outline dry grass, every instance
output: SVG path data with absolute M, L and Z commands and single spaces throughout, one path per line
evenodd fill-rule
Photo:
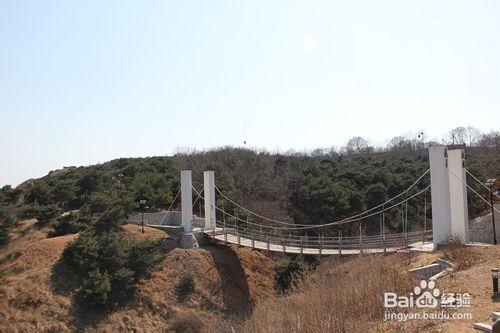
M 143 234 L 141 230 L 141 226 L 128 224 L 122 225 L 122 235 L 129 238 L 138 239 L 161 239 L 167 236 L 165 232 L 157 229 L 146 227 Z
M 334 332 L 347 331 L 351 332 L 371 331 L 378 325 L 383 315 L 383 291 L 392 291 L 400 293 L 404 293 L 411 289 L 414 284 L 412 278 L 407 274 L 405 257 L 396 255 L 388 257 L 376 256 L 355 258 L 345 263 L 329 262 L 322 264 L 312 278 L 303 285 L 298 287 L 298 291 L 283 297 L 271 297 L 256 306 L 251 317 L 242 323 L 230 322 L 218 323 L 213 331 L 231 331 L 231 326 L 239 332 Z
M 333 259 L 323 263 L 304 285 L 298 286 L 296 291 L 283 297 L 271 297 L 256 305 L 251 316 L 244 321 L 230 320 L 216 322 L 211 328 L 212 332 L 329 332 L 433 332 L 437 331 L 448 332 L 470 332 L 474 322 L 480 321 L 487 322 L 491 311 L 498 311 L 498 306 L 491 302 L 491 280 L 489 271 L 492 267 L 500 265 L 500 246 L 492 247 L 473 247 L 452 243 L 433 253 L 400 253 L 386 257 L 378 256 L 357 257 L 341 263 Z M 417 282 L 407 274 L 407 270 L 414 267 L 416 262 L 420 266 L 429 264 L 438 258 L 444 258 L 453 262 L 456 266 L 454 274 L 446 276 L 437 282 L 442 290 L 454 292 L 469 292 L 472 296 L 472 307 L 464 310 L 473 314 L 473 319 L 449 321 L 416 320 L 407 322 L 383 321 L 383 291 L 393 291 L 401 295 L 407 294 Z
M 181 313 L 174 317 L 170 326 L 170 330 L 171 330 L 177 333 L 194 333 L 203 332 L 206 326 L 206 322 L 201 318 L 193 311 L 187 311 L 182 313 Z
M 480 253 L 469 246 L 463 245 L 456 241 L 452 241 L 443 247 L 442 251 L 444 259 L 451 261 L 455 265 L 454 270 L 455 272 L 467 269 L 473 266 L 484 262 L 484 256 Z
M 153 272 L 152 278 L 139 281 L 135 299 L 124 307 L 110 314 L 86 313 L 76 311 L 72 302 L 72 295 L 64 292 L 51 282 L 53 268 L 66 244 L 78 234 L 50 238 L 46 238 L 48 229 L 31 228 L 27 223 L 26 232 L 18 235 L 0 254 L 0 270 L 4 271 L 0 286 L 0 332 L 93 331 L 138 331 L 145 332 L 168 331 L 189 331 L 189 325 L 201 320 L 206 326 L 216 318 L 220 318 L 230 313 L 246 313 L 252 304 L 274 293 L 274 261 L 260 252 L 250 250 L 245 248 L 212 246 L 191 250 L 175 248 L 175 241 L 166 241 L 164 245 L 166 257 L 158 271 Z M 197 290 L 182 303 L 178 302 L 175 287 L 177 281 L 186 272 L 192 273 L 196 280 Z M 165 237 L 165 233 L 148 227 L 143 234 L 138 226 L 123 226 L 123 235 L 136 239 Z
M 144 332 L 169 331 L 188 332 L 202 323 L 201 331 L 230 332 L 232 327 L 236 332 L 319 332 L 418 331 L 424 329 L 430 332 L 439 328 L 443 331 L 470 331 L 471 322 L 452 322 L 448 323 L 418 322 L 404 324 L 382 322 L 383 311 L 382 304 L 384 291 L 393 291 L 405 295 L 415 284 L 406 272 L 410 268 L 429 264 L 440 256 L 451 261 L 459 268 L 454 274 L 438 280 L 440 290 L 470 292 L 473 297 L 474 321 L 487 321 L 489 312 L 496 310 L 490 299 L 491 287 L 490 268 L 500 265 L 500 246 L 483 248 L 452 244 L 434 253 L 407 254 L 401 253 L 385 256 L 364 256 L 340 260 L 325 259 L 303 284 L 297 286 L 293 292 L 280 298 L 275 291 L 275 258 L 247 248 L 212 246 L 191 250 L 173 248 L 173 242 L 165 242 L 166 259 L 150 279 L 140 281 L 135 299 L 125 307 L 108 315 L 80 314 L 73 311 L 71 296 L 57 292 L 50 281 L 52 269 L 66 243 L 77 235 L 71 235 L 46 239 L 46 231 L 33 228 L 27 222 L 25 231 L 13 240 L 0 254 L 0 268 L 6 271 L 0 286 L 0 332 L 35 331 L 135 331 Z M 178 302 L 175 286 L 180 277 L 188 271 L 195 277 L 197 289 L 182 302 Z M 163 237 L 162 233 L 147 227 L 143 235 L 137 226 L 126 226 L 123 232 L 130 237 Z M 92 319 L 84 323 L 84 316 Z
M 66 236 L 52 240 L 41 238 L 45 235 L 37 230 L 25 235 L 25 239 L 19 238 L 9 245 L 6 252 L 5 260 L 1 266 L 6 272 L 6 276 L 0 288 L 0 331 L 27 331 L 70 331 L 66 321 L 71 304 L 67 298 L 52 294 L 50 283 L 50 275 L 52 264 L 57 260 L 64 245 L 72 237 Z

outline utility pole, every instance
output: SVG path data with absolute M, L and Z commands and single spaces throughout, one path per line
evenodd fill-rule
M 142 233 L 146 232 L 144 230 L 144 211 L 146 207 L 145 208 L 146 202 L 146 200 L 142 199 L 140 201 L 141 213 L 142 211 L 141 225 Z
M 495 218 L 494 204 L 493 195 L 494 195 L 493 186 L 495 185 L 496 181 L 496 179 L 488 179 L 485 184 L 485 185 L 489 187 L 490 191 L 490 202 L 492 218 L 493 234 L 493 244 L 496 245 L 497 243 L 496 231 Z

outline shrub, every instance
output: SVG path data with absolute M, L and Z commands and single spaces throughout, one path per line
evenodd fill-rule
M 69 243 L 68 244 L 63 251 L 61 259 L 62 263 L 69 269 L 74 271 L 79 276 L 84 276 L 89 272 L 95 269 L 97 265 L 97 260 L 99 256 L 99 250 L 100 246 L 97 239 L 91 229 L 80 234 L 80 236 Z
M 89 273 L 88 276 L 84 281 L 82 287 L 78 291 L 76 297 L 81 302 L 78 302 L 88 308 L 95 307 L 101 307 L 106 305 L 108 301 L 111 289 L 111 285 L 108 273 L 106 271 L 102 272 L 98 269 L 97 269 Z
M 187 273 L 182 276 L 177 285 L 176 288 L 177 293 L 180 298 L 184 298 L 188 296 L 190 294 L 195 292 L 196 290 L 196 283 L 194 278 L 192 274 L 188 273 Z
M 279 290 L 283 292 L 289 290 L 293 285 L 296 282 L 304 277 L 308 269 L 308 264 L 304 260 L 300 259 L 293 260 L 287 260 L 283 261 L 277 265 L 276 270 L 277 273 L 276 278 L 276 283 Z
M 97 234 L 118 230 L 121 226 L 122 220 L 125 216 L 123 210 L 119 209 L 113 209 L 102 214 L 100 218 L 95 221 L 92 226 L 94 230 L 95 230 Z
M 6 185 L 1 188 L 0 189 L 0 203 L 13 204 L 15 204 L 18 200 L 21 193 L 22 192 L 18 189 L 13 189 L 11 185 Z
M 25 196 L 26 203 L 36 203 L 40 205 L 48 205 L 52 200 L 52 190 L 49 186 L 45 181 L 36 181 L 33 185 L 27 192 Z
M 4 269 L 0 269 L 0 284 L 3 283 L 6 275 L 6 270 Z
M 42 206 L 36 216 L 38 223 L 43 226 L 46 225 L 54 219 L 59 213 L 59 208 L 55 205 L 49 205 L 45 206 Z
M 11 262 L 16 259 L 20 257 L 23 254 L 19 251 L 13 251 L 6 256 L 1 259 L 0 260 L 0 265 L 9 262 Z
M 133 295 L 134 290 L 135 292 L 135 287 L 138 280 L 134 278 L 135 273 L 133 269 L 126 267 L 122 267 L 111 273 L 111 289 L 110 298 L 108 304 L 105 304 L 110 308 L 114 308 L 122 304 Z
M 10 238 L 10 226 L 8 225 L 4 222 L 0 221 L 0 246 L 4 246 L 5 245 L 9 242 Z
M 148 240 L 136 241 L 128 239 L 116 232 L 119 224 L 120 213 L 110 212 L 104 215 L 93 225 L 81 233 L 79 237 L 68 244 L 64 250 L 61 258 L 62 270 L 68 275 L 76 277 L 73 283 L 73 289 L 83 282 L 83 286 L 79 289 L 76 298 L 82 307 L 98 307 L 104 309 L 112 309 L 122 304 L 132 296 L 136 285 L 140 278 L 147 276 L 152 269 L 163 259 L 159 252 L 161 242 Z
M 16 212 L 15 212 L 18 219 L 29 219 L 33 218 L 37 216 L 40 210 L 40 206 L 36 204 L 32 205 L 24 205 L 16 208 Z
M 101 213 L 105 212 L 115 206 L 114 203 L 114 198 L 112 194 L 112 193 L 95 192 L 91 194 L 88 201 L 90 210 L 94 213 Z
M 49 232 L 49 237 L 54 237 L 59 236 L 76 233 L 84 230 L 88 223 L 89 219 L 83 216 L 74 213 L 70 213 L 70 214 L 60 217 L 54 225 L 52 226 L 53 230 Z
M 13 226 L 15 222 L 15 220 L 14 216 L 11 211 L 8 207 L 0 206 L 0 246 L 6 245 L 9 242 L 10 238 L 10 231 Z
M 155 267 L 162 262 L 163 256 L 159 255 L 157 250 L 161 247 L 162 240 L 145 240 L 135 241 L 130 248 L 128 260 L 129 266 L 134 268 L 136 278 L 145 277 L 149 275 L 151 268 Z
M 180 313 L 173 319 L 170 328 L 170 330 L 177 333 L 196 333 L 205 331 L 205 324 L 193 310 L 188 312 Z

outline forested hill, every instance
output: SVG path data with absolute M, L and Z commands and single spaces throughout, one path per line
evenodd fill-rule
M 51 172 L 47 176 L 24 184 L 16 189 L 6 186 L 0 192 L 2 216 L 20 219 L 36 216 L 42 220 L 49 220 L 62 211 L 79 210 L 95 216 L 112 208 L 120 207 L 127 213 L 137 210 L 139 199 L 146 199 L 151 210 L 161 210 L 169 207 L 180 186 L 180 170 L 193 169 L 193 185 L 198 189 L 202 188 L 204 170 L 215 170 L 216 185 L 229 197 L 260 214 L 283 220 L 288 219 L 297 223 L 325 223 L 354 214 L 374 206 L 403 191 L 429 168 L 427 148 L 411 147 L 395 147 L 376 152 L 342 153 L 319 151 L 307 154 L 274 154 L 235 148 L 223 148 L 205 152 L 179 153 L 170 157 L 124 158 L 93 166 L 63 169 Z M 466 148 L 467 168 L 481 179 L 500 176 L 498 144 Z M 409 211 L 410 219 L 423 220 L 423 201 L 411 206 Z M 471 215 L 476 215 L 485 209 L 484 203 L 469 197 Z M 244 218 L 244 213 L 218 197 L 218 204 Z M 391 223 L 393 228 L 398 228 L 400 222 L 395 212 Z M 417 188 L 424 188 L 429 183 L 428 176 Z M 180 207 L 178 199 L 173 208 Z M 195 214 L 201 207 L 195 205 Z M 470 183 L 480 191 L 476 183 Z M 431 213 L 429 208 L 427 212 L 429 218 Z

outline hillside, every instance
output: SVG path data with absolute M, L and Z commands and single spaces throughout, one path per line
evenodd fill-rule
M 171 239 L 165 238 L 162 247 L 166 256 L 150 278 L 140 281 L 134 297 L 128 303 L 112 312 L 81 311 L 75 304 L 71 294 L 56 283 L 55 268 L 65 245 L 77 236 L 76 234 L 46 239 L 47 228 L 39 230 L 32 219 L 22 223 L 14 240 L 3 249 L 0 264 L 3 274 L 0 284 L 0 330 L 8 332 L 21 331 L 124 331 L 172 331 L 183 332 L 196 331 L 195 326 L 202 331 L 231 332 L 231 326 L 242 332 L 315 332 L 336 331 L 343 328 L 349 331 L 372 330 L 387 331 L 396 330 L 433 332 L 439 329 L 446 331 L 467 332 L 475 321 L 488 321 L 489 312 L 499 309 L 491 303 L 490 268 L 500 265 L 500 246 L 474 247 L 450 246 L 434 253 L 399 253 L 387 256 L 360 256 L 339 258 L 324 258 L 307 275 L 305 282 L 300 284 L 289 294 L 280 297 L 275 285 L 276 266 L 283 258 L 244 248 L 210 245 L 197 249 L 185 250 L 177 248 Z M 433 262 L 437 258 L 444 258 L 453 262 L 457 266 L 454 273 L 437 281 L 442 290 L 469 292 L 472 296 L 472 319 L 460 321 L 428 321 L 384 322 L 381 318 L 381 295 L 384 290 L 396 290 L 402 293 L 409 292 L 418 281 L 408 275 L 408 269 Z M 123 237 L 157 239 L 166 236 L 163 232 L 148 228 L 143 235 L 137 226 L 123 226 Z M 180 297 L 176 289 L 179 280 L 189 271 L 196 282 L 196 291 L 184 298 Z M 337 318 L 336 325 L 329 319 L 332 315 Z
M 500 305 L 491 301 L 491 267 L 498 267 L 500 263 L 500 246 L 478 247 L 466 247 L 454 244 L 433 253 L 400 253 L 388 256 L 363 256 L 341 260 L 330 258 L 323 260 L 305 284 L 299 286 L 298 290 L 284 297 L 269 298 L 256 306 L 251 317 L 243 322 L 226 322 L 220 325 L 220 329 L 230 332 L 232 327 L 238 327 L 237 332 L 337 332 L 341 331 L 354 332 L 470 332 L 475 322 L 491 323 L 491 312 L 500 310 Z M 384 321 L 383 291 L 397 291 L 399 295 L 409 294 L 419 281 L 408 274 L 408 269 L 429 264 L 438 258 L 443 258 L 455 264 L 453 273 L 437 280 L 436 285 L 443 292 L 471 293 L 471 307 L 455 309 L 437 308 L 448 313 L 470 313 L 473 318 L 456 320 L 430 320 Z
M 370 208 L 401 192 L 429 167 L 426 149 L 394 149 L 346 154 L 319 152 L 307 154 L 272 154 L 232 148 L 163 157 L 120 159 L 88 167 L 70 167 L 54 171 L 39 179 L 24 182 L 20 188 L 4 187 L 0 190 L 0 305 L 1 331 L 111 331 L 122 330 L 187 332 L 196 331 L 233 332 L 273 331 L 278 332 L 311 331 L 422 330 L 436 327 L 468 329 L 470 322 L 382 322 L 381 290 L 393 290 L 407 294 L 418 281 L 408 275 L 408 269 L 430 263 L 439 256 L 457 263 L 456 272 L 440 281 L 445 287 L 474 293 L 474 320 L 485 320 L 492 308 L 488 293 L 489 268 L 499 264 L 499 247 L 468 247 L 452 246 L 431 254 L 399 253 L 387 256 L 363 256 L 336 258 L 293 258 L 274 255 L 235 246 L 205 245 L 198 249 L 188 250 L 176 248 L 176 242 L 163 232 L 148 228 L 143 235 L 136 226 L 123 225 L 127 215 L 137 210 L 139 199 L 146 199 L 151 210 L 176 209 L 180 201 L 173 201 L 179 189 L 179 170 L 193 169 L 195 188 L 202 188 L 202 170 L 215 170 L 217 187 L 232 198 L 262 215 L 302 223 L 324 223 Z M 467 169 L 482 179 L 500 175 L 498 145 L 467 148 Z M 407 217 L 419 227 L 424 215 L 429 224 L 432 211 L 430 200 L 412 203 Z M 479 198 L 468 196 L 470 217 L 482 214 L 486 207 Z M 236 216 L 247 217 L 238 207 L 218 197 L 217 205 Z M 388 230 L 400 228 L 402 215 L 386 213 Z M 377 221 L 367 224 L 367 234 L 379 232 Z M 471 288 L 466 282 L 471 276 L 478 285 Z M 483 191 L 480 184 L 470 182 L 477 191 Z M 345 234 L 358 232 L 344 227 Z M 419 190 L 428 184 L 418 184 Z
M 194 250 L 186 250 L 174 248 L 171 240 L 165 239 L 164 244 L 165 259 L 149 279 L 140 282 L 134 299 L 124 306 L 110 314 L 79 311 L 72 302 L 72 295 L 55 283 L 55 266 L 65 245 L 77 235 L 46 238 L 46 230 L 37 230 L 32 221 L 23 222 L 24 234 L 10 243 L 2 252 L 0 268 L 4 271 L 0 286 L 0 303 L 1 331 L 48 331 L 94 329 L 101 331 L 136 329 L 150 331 L 158 331 L 187 325 L 192 321 L 202 322 L 205 327 L 214 320 L 227 314 L 246 314 L 250 306 L 262 299 L 274 294 L 274 261 L 261 253 L 243 249 L 209 246 Z M 175 289 L 180 277 L 188 271 L 195 277 L 197 292 L 180 301 Z M 165 236 L 163 232 L 148 228 L 142 235 L 136 226 L 125 226 L 123 232 L 127 237 L 138 238 L 161 238 Z
M 0 222 L 6 216 L 23 220 L 43 214 L 49 219 L 64 211 L 81 210 L 92 216 L 96 216 L 112 208 L 121 207 L 127 214 L 139 210 L 138 201 L 146 198 L 150 211 L 166 209 L 172 205 L 172 209 L 179 209 L 179 200 L 173 201 L 180 188 L 179 170 L 193 169 L 193 184 L 195 188 L 202 189 L 203 170 L 214 170 L 217 187 L 231 198 L 252 210 L 268 217 L 305 224 L 312 223 L 325 223 L 347 217 L 374 206 L 403 191 L 429 167 L 427 150 L 412 145 L 371 152 L 351 154 L 322 151 L 309 153 L 274 154 L 234 148 L 225 148 L 203 152 L 180 153 L 170 157 L 159 157 L 118 159 L 102 164 L 85 167 L 69 167 L 51 172 L 45 177 L 25 182 L 16 189 L 6 186 L 0 189 Z M 481 179 L 500 177 L 500 144 L 466 148 L 467 169 Z M 424 213 L 430 219 L 432 206 L 428 203 L 426 213 L 422 201 L 407 212 L 410 220 L 421 220 Z M 486 207 L 480 199 L 469 196 L 469 210 L 472 218 L 482 213 Z M 245 213 L 235 206 L 219 197 L 216 204 L 233 215 L 246 218 Z M 389 228 L 398 229 L 402 222 L 395 212 L 389 219 Z M 470 185 L 482 194 L 484 189 L 477 183 L 471 180 Z M 427 185 L 425 178 L 416 188 L 421 189 Z M 194 207 L 196 212 L 203 207 Z

